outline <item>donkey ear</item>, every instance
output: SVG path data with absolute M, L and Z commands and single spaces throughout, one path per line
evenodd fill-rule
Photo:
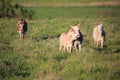
M 26 22 L 29 20 L 25 19 L 23 20 Z
M 72 26 L 74 25 L 70 25 L 70 28 L 74 27 Z
M 69 30 L 72 32 L 74 32 L 74 29 L 72 28 Z
M 80 28 L 81 23 L 80 23 L 76 26 L 79 26 Z

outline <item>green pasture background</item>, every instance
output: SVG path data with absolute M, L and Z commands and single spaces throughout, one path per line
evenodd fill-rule
M 43 7 L 39 6 L 33 7 L 35 6 L 28 7 L 26 6 L 27 9 L 32 10 L 35 12 L 34 16 L 32 20 L 26 19 L 28 23 L 28 30 L 25 35 L 25 38 L 22 42 L 19 38 L 19 34 L 16 31 L 16 25 L 18 18 L 1 18 L 0 21 L 0 80 L 119 80 L 120 78 L 120 23 L 120 6 L 66 6 L 68 7 L 62 6 L 58 7 L 52 6 L 48 6 L 48 5 Z M 78 24 L 81 23 L 80 30 L 83 34 L 84 38 L 82 46 L 82 51 L 78 53 L 77 54 L 74 50 L 71 54 L 68 53 L 63 51 L 59 51 L 59 36 L 62 32 L 66 32 L 70 30 L 70 25 L 74 25 Z M 92 31 L 98 22 L 102 23 L 106 32 L 106 38 L 104 46 L 104 49 L 97 48 L 95 44 L 93 42 L 92 35 Z M 37 4 L 48 3 L 52 4 L 57 3 L 75 3 L 73 4 L 80 2 L 93 2 L 97 1 L 104 2 L 104 0 L 69 0 L 34 0 L 12 0 L 12 4 L 17 3 L 21 4 L 24 3 Z M 112 0 L 105 0 L 108 1 L 114 1 Z M 118 0 L 113 0 L 116 1 L 120 1 Z M 21 16 L 18 17 L 21 18 Z

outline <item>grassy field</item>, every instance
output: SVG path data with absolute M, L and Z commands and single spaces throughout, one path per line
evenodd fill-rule
M 28 25 L 28 30 L 25 36 L 25 37 L 24 41 L 19 40 L 19 36 L 15 29 L 16 23 L 17 23 L 17 19 L 7 19 L 9 18 L 0 19 L 0 80 L 119 80 L 120 78 L 120 33 L 119 35 L 120 29 L 120 6 L 83 6 L 79 7 L 75 6 L 69 7 L 70 6 L 64 7 L 50 7 L 46 6 L 48 7 L 27 7 L 27 8 L 35 11 L 34 19 L 30 20 L 27 19 Z M 81 25 L 80 29 L 84 36 L 84 38 L 82 48 L 82 52 L 78 53 L 74 51 L 70 54 L 66 52 L 60 51 L 59 50 L 59 40 L 58 38 L 61 32 L 65 32 L 69 31 L 70 27 L 70 25 L 74 25 L 80 23 L 81 23 Z M 106 40 L 104 45 L 104 49 L 100 49 L 96 47 L 96 46 L 93 42 L 92 35 L 92 31 L 94 27 L 95 27 L 97 22 L 101 22 L 104 26 L 104 28 L 106 32 Z M 84 1 L 88 2 L 91 0 L 85 0 Z M 79 0 L 74 0 L 75 3 Z M 63 0 L 67 2 L 70 0 Z M 35 1 L 37 4 L 37 0 Z M 46 1 L 48 0 L 45 0 L 42 2 Z M 57 0 L 53 0 L 53 2 L 55 1 Z M 57 2 L 58 4 L 60 0 Z M 48 39 L 44 38 L 48 37 Z M 72 2 L 73 0 L 69 1 Z M 20 1 L 23 2 L 23 0 Z M 25 0 L 26 3 L 27 0 Z M 29 1 L 32 2 L 32 0 Z

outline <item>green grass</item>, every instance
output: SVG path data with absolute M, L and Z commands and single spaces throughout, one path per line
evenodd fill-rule
M 86 17 L 93 18 L 108 17 L 118 17 L 120 12 L 119 10 L 119 6 L 112 7 L 111 5 L 111 7 L 107 6 L 92 7 L 86 6 L 82 6 L 84 7 L 33 7 L 29 8 L 35 11 L 37 11 L 35 17 L 40 18 L 38 19 L 45 18 L 51 19 L 54 18 L 63 18 L 61 19 L 68 18 L 88 18 Z
M 26 33 L 24 41 L 19 40 L 19 38 L 18 34 L 15 30 L 15 26 L 17 21 L 17 19 L 11 19 L 3 18 L 5 19 L 0 19 L 0 80 L 119 80 L 120 78 L 120 37 L 119 33 L 120 29 L 120 20 L 119 22 L 120 16 L 120 10 L 119 12 L 120 6 L 109 6 L 93 7 L 85 6 L 83 7 L 28 7 L 28 9 L 31 9 L 35 11 L 34 19 L 30 20 L 27 20 L 28 24 L 28 30 Z M 83 52 L 77 53 L 76 54 L 74 50 L 71 54 L 63 51 L 59 51 L 59 41 L 58 36 L 59 36 L 61 32 L 66 32 L 71 28 L 68 26 L 80 23 L 81 22 L 82 23 L 80 29 L 84 36 L 82 51 Z M 105 31 L 106 31 L 106 39 L 103 50 L 98 49 L 94 43 L 93 42 L 92 35 L 92 31 L 98 21 L 102 23 L 103 23 Z M 49 39 L 44 39 L 45 36 L 49 37 Z M 55 38 L 50 38 L 53 37 Z

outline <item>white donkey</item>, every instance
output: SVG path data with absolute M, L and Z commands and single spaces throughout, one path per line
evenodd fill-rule
M 101 24 L 97 25 L 93 30 L 93 37 L 94 43 L 96 43 L 98 47 L 100 45 L 102 49 L 103 47 L 103 46 L 106 34 L 103 28 L 103 25 Z

